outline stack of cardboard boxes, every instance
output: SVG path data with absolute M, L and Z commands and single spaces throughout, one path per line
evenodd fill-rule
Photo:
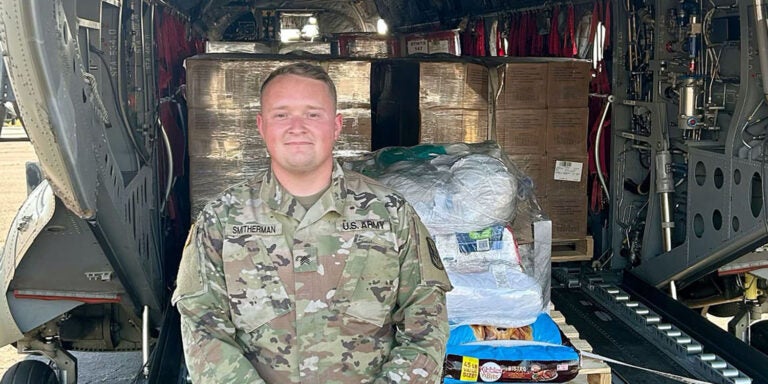
M 476 143 L 488 140 L 488 121 L 490 104 L 488 94 L 489 80 L 487 67 L 476 64 L 461 62 L 422 62 L 419 67 L 420 72 L 419 95 L 420 130 L 420 143 L 451 143 L 455 142 Z
M 536 196 L 545 213 L 549 215 L 552 221 L 554 239 L 577 239 L 586 236 L 587 199 L 585 194 L 588 169 L 588 157 L 587 153 L 589 64 L 581 61 L 551 61 L 549 62 L 509 63 L 498 69 L 503 85 L 496 103 L 495 120 L 496 139 L 515 164 L 534 181 Z
M 409 68 L 418 69 L 418 87 L 389 90 L 401 92 L 387 102 L 404 103 L 418 88 L 418 124 L 409 119 L 409 129 L 418 129 L 420 143 L 482 142 L 488 139 L 496 140 L 519 168 L 533 180 L 538 202 L 553 221 L 553 239 L 577 239 L 586 236 L 587 201 L 586 196 L 589 65 L 586 61 L 553 60 L 480 64 L 459 60 L 398 59 Z M 268 153 L 257 131 L 256 116 L 260 109 L 260 85 L 271 71 L 280 66 L 300 60 L 322 65 L 337 84 L 338 109 L 344 118 L 342 134 L 336 147 L 336 156 L 343 156 L 371 150 L 372 125 L 371 104 L 372 83 L 383 79 L 371 78 L 371 60 L 315 57 L 305 59 L 263 55 L 231 55 L 202 55 L 187 60 L 187 85 L 190 173 L 193 216 L 209 200 L 234 183 L 246 180 L 268 165 Z M 376 127 L 386 131 L 392 127 Z

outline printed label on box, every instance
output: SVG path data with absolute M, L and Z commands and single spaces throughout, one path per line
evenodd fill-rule
M 408 54 L 421 53 L 425 54 L 429 53 L 428 46 L 428 42 L 425 40 L 412 40 L 407 42 L 407 50 Z
M 580 182 L 583 168 L 583 163 L 578 162 L 562 161 L 556 161 L 555 167 L 554 178 L 556 180 L 561 181 Z
M 435 53 L 451 53 L 450 49 L 450 45 L 448 40 L 437 40 L 433 41 L 429 41 L 428 45 L 428 49 L 430 54 Z

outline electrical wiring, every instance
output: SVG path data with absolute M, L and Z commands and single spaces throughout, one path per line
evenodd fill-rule
M 118 112 L 122 120 L 130 140 L 136 152 L 143 164 L 149 164 L 149 155 L 143 147 L 139 145 L 134 134 L 135 130 L 131 124 L 124 109 L 125 102 L 123 98 L 122 91 L 123 72 L 122 63 L 123 41 L 123 9 L 126 4 L 121 4 L 119 7 L 118 17 L 117 50 L 117 81 L 115 89 L 116 91 L 116 101 L 118 109 Z
M 92 45 L 89 45 L 89 50 L 94 53 L 100 60 L 104 66 L 106 70 L 106 76 L 112 92 L 114 95 L 117 91 L 117 88 L 114 82 L 113 78 L 110 74 L 110 69 L 109 64 L 104 56 L 104 52 L 100 50 Z M 139 145 L 136 143 L 129 126 L 125 126 L 128 135 L 135 148 Z M 141 157 L 141 152 L 137 150 L 137 167 L 141 167 L 143 159 Z M 119 114 L 121 107 L 116 97 L 113 97 L 114 105 Z

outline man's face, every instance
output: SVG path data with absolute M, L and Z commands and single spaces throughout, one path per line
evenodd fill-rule
M 314 172 L 322 168 L 332 169 L 332 152 L 334 143 L 341 131 L 343 118 L 335 112 L 335 107 L 327 85 L 319 80 L 288 74 L 274 78 L 267 86 L 261 98 L 261 112 L 257 117 L 258 130 L 265 142 L 272 159 L 272 166 L 279 172 L 298 175 Z

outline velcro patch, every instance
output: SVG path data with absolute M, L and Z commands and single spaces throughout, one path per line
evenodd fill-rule
M 255 223 L 253 224 L 232 225 L 228 231 L 228 235 L 236 235 L 234 236 L 251 234 L 260 235 L 282 235 L 282 223 L 271 223 L 267 224 Z
M 390 222 L 387 220 L 372 219 L 356 220 L 350 220 L 342 219 L 337 222 L 337 230 L 344 232 L 349 231 L 369 230 L 386 231 L 390 231 Z

